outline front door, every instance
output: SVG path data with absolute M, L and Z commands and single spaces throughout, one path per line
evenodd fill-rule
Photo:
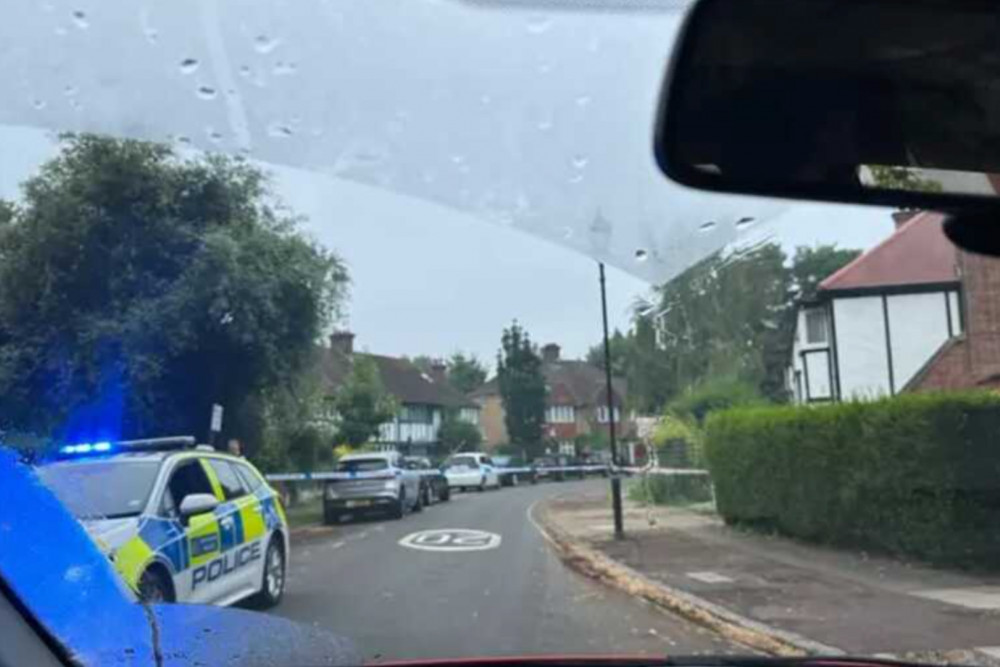
M 217 596 L 218 584 L 209 577 L 208 568 L 211 562 L 219 558 L 221 551 L 220 526 L 215 514 L 209 513 L 180 519 L 179 509 L 185 497 L 194 494 L 216 495 L 202 462 L 192 458 L 180 462 L 171 473 L 163 502 L 183 523 L 188 557 L 187 567 L 175 575 L 174 585 L 178 601 L 189 602 L 209 602 Z

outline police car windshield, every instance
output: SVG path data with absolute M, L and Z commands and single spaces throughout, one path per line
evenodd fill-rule
M 91 519 L 102 518 L 112 519 L 138 516 L 146 505 L 157 475 L 160 463 L 153 461 L 104 461 L 98 462 L 63 463 L 40 467 L 38 476 L 46 486 L 51 489 L 69 510 L 78 517 Z
M 371 459 L 359 459 L 339 462 L 337 466 L 337 470 L 343 472 L 368 472 L 388 469 L 388 463 L 385 459 L 379 458 Z
M 477 467 L 477 462 L 475 458 L 470 456 L 460 456 L 458 457 L 454 457 L 449 460 L 449 467 L 457 467 L 461 466 L 472 467 Z

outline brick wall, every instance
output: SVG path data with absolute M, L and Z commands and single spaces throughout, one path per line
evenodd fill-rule
M 962 337 L 947 341 L 921 370 L 917 373 L 904 390 L 909 391 L 930 391 L 956 389 L 968 387 L 974 383 L 969 371 L 970 367 L 966 339 Z
M 988 378 L 1000 376 L 1000 259 L 960 252 L 958 256 L 959 270 L 963 285 L 964 301 L 965 329 L 968 342 L 968 363 L 973 383 L 977 385 Z

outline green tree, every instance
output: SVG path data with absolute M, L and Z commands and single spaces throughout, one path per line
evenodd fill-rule
M 942 186 L 939 182 L 920 177 L 914 170 L 906 167 L 890 166 L 869 166 L 869 170 L 876 185 L 884 188 L 911 191 L 919 191 L 937 193 L 942 191 Z
M 479 387 L 485 382 L 487 375 L 486 367 L 474 356 L 467 356 L 461 353 L 454 353 L 447 362 L 448 380 L 452 386 L 463 393 L 468 393 Z
M 380 425 L 391 420 L 397 412 L 398 406 L 394 398 L 385 392 L 377 365 L 372 359 L 359 355 L 354 355 L 351 372 L 334 399 L 334 407 L 338 420 L 336 442 L 356 447 L 365 443 L 378 434 Z
M 447 456 L 459 452 L 477 450 L 482 442 L 482 436 L 478 427 L 470 423 L 450 416 L 444 420 L 439 428 L 438 437 L 442 456 Z
M 497 359 L 497 374 L 500 392 L 505 414 L 505 423 L 512 445 L 526 449 L 532 459 L 543 452 L 543 429 L 546 397 L 546 387 L 541 368 L 542 360 L 526 332 L 516 321 L 502 333 L 501 347 Z
M 339 310 L 348 278 L 337 257 L 297 232 L 298 220 L 273 197 L 266 175 L 244 161 L 220 157 L 182 159 L 164 145 L 87 135 L 63 136 L 60 153 L 24 185 L 21 203 L 0 205 L 0 395 L 0 428 L 66 437 L 124 437 L 174 433 L 205 434 L 212 403 L 223 404 L 227 415 L 253 412 L 248 405 L 266 406 L 270 395 L 292 387 L 311 360 L 315 341 Z M 224 437 L 248 437 L 227 427 Z

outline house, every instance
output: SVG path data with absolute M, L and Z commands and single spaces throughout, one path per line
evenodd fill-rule
M 325 393 L 332 397 L 348 378 L 353 364 L 359 358 L 367 358 L 374 362 L 385 391 L 396 399 L 400 407 L 393 419 L 381 425 L 375 441 L 379 449 L 400 451 L 405 454 L 428 455 L 438 443 L 438 431 L 445 418 L 450 415 L 478 426 L 480 419 L 479 406 L 450 385 L 445 376 L 445 364 L 437 364 L 425 373 L 407 359 L 358 352 L 354 351 L 354 333 L 338 332 L 330 335 L 329 346 L 320 350 Z
M 604 370 L 585 361 L 561 359 L 559 345 L 551 343 L 541 347 L 542 371 L 548 391 L 545 415 L 544 432 L 548 438 L 557 442 L 560 453 L 575 454 L 577 437 L 596 433 L 608 433 L 610 418 L 607 403 L 606 378 Z M 497 378 L 494 377 L 470 394 L 470 398 L 480 407 L 482 428 L 486 447 L 493 448 L 510 441 L 505 424 L 505 416 Z M 628 386 L 623 378 L 613 378 L 612 393 L 616 433 L 625 437 L 634 430 L 631 421 L 621 422 Z
M 894 215 L 897 227 L 891 236 L 821 282 L 815 300 L 799 305 L 792 355 L 786 378 L 794 402 L 807 403 L 893 395 L 905 391 L 993 386 L 1000 377 L 1000 261 L 959 251 L 944 235 L 942 214 L 901 212 Z

